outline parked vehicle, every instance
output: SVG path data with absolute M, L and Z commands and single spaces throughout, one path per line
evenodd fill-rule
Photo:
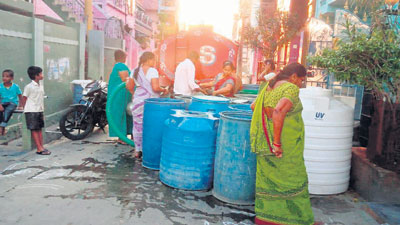
M 238 49 L 238 45 L 225 37 L 214 32 L 208 27 L 191 28 L 189 31 L 183 31 L 176 35 L 172 35 L 167 37 L 160 43 L 158 51 L 160 64 L 159 72 L 160 74 L 160 83 L 164 86 L 168 86 L 174 79 L 174 72 L 177 65 L 185 59 L 190 51 L 195 51 L 199 53 L 200 57 L 199 63 L 195 63 L 196 71 L 195 79 L 200 81 L 210 79 L 214 79 L 216 75 L 222 72 L 222 66 L 224 61 L 229 60 L 233 62 L 237 62 Z
M 69 139 L 74 140 L 81 140 L 86 137 L 93 131 L 94 127 L 98 127 L 104 131 L 104 127 L 108 125 L 106 114 L 107 90 L 106 91 L 107 84 L 101 81 L 95 81 L 86 86 L 83 93 L 84 96 L 80 102 L 80 104 L 75 104 L 71 105 L 69 109 L 61 118 L 59 123 L 60 129 L 63 135 Z

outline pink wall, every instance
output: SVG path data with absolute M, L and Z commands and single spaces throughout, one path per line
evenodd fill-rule
M 105 15 L 98 6 L 94 5 L 93 6 L 93 15 L 94 19 L 93 20 L 94 25 L 94 29 L 99 30 L 103 30 L 106 22 L 107 21 L 107 17 Z
M 60 17 L 49 7 L 42 1 L 44 0 L 37 0 L 35 1 L 34 2 L 34 12 L 36 15 L 40 15 L 50 17 L 60 21 L 63 21 L 61 17 Z
M 113 3 L 108 2 L 107 5 L 106 11 L 106 15 L 108 18 L 113 17 L 115 17 L 121 19 L 124 23 L 126 22 L 129 26 L 133 28 L 135 23 L 135 20 L 133 15 L 127 15 L 125 13 L 124 9 L 117 8 L 117 7 L 112 4 Z M 126 15 L 126 17 L 124 16 Z
M 137 67 L 138 63 L 138 59 L 140 56 L 140 47 L 138 42 L 131 36 L 126 36 L 125 38 L 125 42 L 127 54 L 128 55 L 127 62 L 128 65 L 130 69 L 133 69 Z
M 150 10 L 150 11 L 154 10 L 158 10 L 158 0 L 137 0 L 138 3 L 146 10 Z
M 126 14 L 125 12 L 125 8 L 120 8 L 114 5 L 114 4 L 113 0 L 94 0 L 93 3 L 94 5 L 93 9 L 95 21 L 96 19 L 99 24 L 105 24 L 107 18 L 115 17 L 122 20 L 125 24 L 125 22 L 132 28 L 134 28 L 135 20 L 134 15 L 129 15 L 128 9 L 126 9 Z M 99 5 L 103 5 L 100 8 Z

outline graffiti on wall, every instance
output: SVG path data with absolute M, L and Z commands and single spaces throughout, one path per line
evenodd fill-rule
M 50 80 L 62 80 L 62 78 L 66 76 L 70 76 L 70 62 L 69 58 L 63 57 L 65 58 L 53 59 L 47 59 L 47 63 L 46 63 L 48 71 L 47 74 L 47 78 Z

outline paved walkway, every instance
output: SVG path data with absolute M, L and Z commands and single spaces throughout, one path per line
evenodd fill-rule
M 47 147 L 54 153 L 50 156 L 40 156 L 31 152 L 24 154 L 18 151 L 18 143 L 10 146 L 0 146 L 0 224 L 32 224 L 45 225 L 49 224 L 70 225 L 82 224 L 111 225 L 115 224 L 162 225 L 206 225 L 210 224 L 227 225 L 253 225 L 254 215 L 253 206 L 243 207 L 226 204 L 214 199 L 210 192 L 193 192 L 176 190 L 165 186 L 158 180 L 158 172 L 142 168 L 140 163 L 132 158 L 131 148 L 127 146 L 117 145 L 107 140 L 107 136 L 101 132 L 97 132 L 86 140 L 74 142 L 64 139 L 54 142 Z M 331 225 L 337 224 L 348 225 L 374 225 L 383 223 L 377 215 L 354 193 L 348 192 L 342 195 L 330 196 L 312 196 L 312 204 L 316 219 Z

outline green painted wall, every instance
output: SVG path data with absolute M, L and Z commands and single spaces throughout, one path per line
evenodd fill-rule
M 78 41 L 79 30 L 78 30 L 75 28 L 65 26 L 51 23 L 45 22 L 44 27 L 44 34 L 45 36 L 49 36 L 59 38 L 74 40 Z
M 32 15 L 34 9 L 33 4 L 28 2 L 25 0 L 0 0 L 0 8 L 6 8 L 12 10 L 16 12 L 22 13 L 28 15 Z
M 45 78 L 44 82 L 46 95 L 49 97 L 46 100 L 46 114 L 52 114 L 64 109 L 72 103 L 72 92 L 70 88 L 70 82 L 73 80 L 79 79 L 79 45 L 68 43 L 57 43 L 46 41 L 46 37 L 60 38 L 64 41 L 73 41 L 78 42 L 78 31 L 72 28 L 50 23 L 45 23 L 44 26 L 45 41 L 43 46 L 44 50 L 43 54 L 44 62 L 44 72 Z
M 105 67 L 99 66 L 104 64 L 104 32 L 96 30 L 90 30 L 88 33 L 88 75 L 87 79 L 97 80 L 101 77 L 105 78 L 104 77 L 104 68 Z
M 1 20 L 0 26 L 2 29 L 6 29 L 23 32 L 29 32 L 29 34 L 32 30 L 32 18 L 15 14 L 7 11 L 4 11 L 0 10 L 0 22 Z

